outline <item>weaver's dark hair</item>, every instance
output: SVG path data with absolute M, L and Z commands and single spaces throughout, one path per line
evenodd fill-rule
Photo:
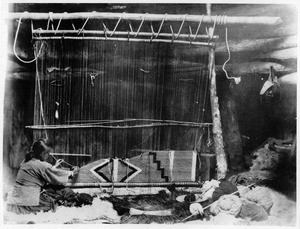
M 51 147 L 52 149 L 52 144 L 48 139 L 44 139 L 43 138 L 36 140 L 32 145 L 29 152 L 25 155 L 25 162 L 27 162 L 29 161 L 33 158 L 40 159 L 41 154 L 45 151 L 50 149 Z

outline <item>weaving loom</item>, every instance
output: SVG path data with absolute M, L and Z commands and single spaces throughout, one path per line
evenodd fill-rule
M 32 33 L 35 45 L 36 79 L 34 125 L 26 127 L 32 129 L 34 138 L 47 137 L 54 143 L 56 156 L 61 156 L 75 166 L 94 165 L 89 170 L 103 182 L 114 181 L 106 176 L 99 176 L 102 162 L 112 162 L 116 165 L 125 160 L 134 160 L 139 157 L 131 153 L 138 149 L 147 149 L 149 162 L 153 152 L 153 161 L 142 168 L 136 165 L 125 163 L 134 172 L 146 172 L 139 181 L 148 182 L 156 181 L 150 173 L 155 166 L 159 173 L 163 170 L 156 158 L 158 154 L 165 158 L 171 152 L 184 154 L 180 161 L 191 166 L 188 173 L 178 180 L 183 181 L 198 181 L 200 163 L 191 163 L 190 157 L 202 151 L 201 147 L 207 143 L 208 149 L 211 142 L 211 132 L 214 132 L 215 150 L 218 154 L 217 159 L 218 178 L 223 177 L 227 169 L 220 123 L 220 115 L 216 93 L 214 54 L 214 41 L 219 37 L 214 34 L 215 25 L 224 25 L 228 22 L 234 24 L 244 23 L 253 24 L 257 23 L 272 24 L 278 23 L 278 18 L 268 18 L 264 20 L 253 18 L 246 18 L 241 21 L 234 17 L 202 15 L 162 15 L 106 13 L 91 12 L 87 14 L 83 13 L 64 14 L 42 13 L 38 15 L 38 19 L 48 19 L 47 29 L 35 29 L 32 21 Z M 92 19 L 102 19 L 103 30 L 85 30 Z M 200 46 L 198 57 L 193 61 L 186 61 L 189 50 Z M 14 45 L 15 56 L 15 45 L 22 17 L 34 20 L 35 14 L 20 14 Z M 71 22 L 73 30 L 60 29 L 62 20 Z M 75 28 L 72 19 L 85 19 L 79 30 Z M 106 19 L 117 20 L 112 31 L 107 28 L 113 24 L 103 21 Z M 165 166 L 174 168 L 176 160 L 169 160 Z M 208 29 L 200 26 L 202 22 L 214 25 Z M 118 173 L 111 170 L 110 176 L 118 178 Z M 125 179 L 118 180 L 128 182 L 127 174 Z M 173 181 L 166 178 L 165 182 Z M 143 31 L 146 26 L 149 31 Z M 210 130 L 214 122 L 214 129 Z
M 188 123 L 198 123 L 210 121 L 209 97 L 207 93 L 208 82 L 207 67 L 207 52 L 201 55 L 203 65 L 190 69 L 182 65 L 181 49 L 186 48 L 167 44 L 158 44 L 136 43 L 101 41 L 53 41 L 47 41 L 47 48 L 38 60 L 38 72 L 45 123 L 59 127 L 59 125 L 98 125 L 120 127 L 131 127 L 159 122 L 156 120 L 174 120 Z M 104 158 L 128 158 L 130 150 L 139 149 L 162 150 L 166 149 L 179 150 L 194 150 L 198 143 L 199 138 L 205 131 L 207 140 L 210 126 L 159 126 L 127 129 L 56 129 L 47 131 L 48 137 L 54 141 L 55 153 L 89 154 L 92 161 Z M 37 81 L 35 105 L 35 125 L 42 125 L 40 94 Z M 89 157 L 68 157 L 73 164 L 83 166 Z M 35 130 L 34 134 L 36 138 L 44 136 L 44 132 Z M 114 123 L 114 120 L 126 120 L 121 122 Z M 37 50 L 40 46 L 42 42 L 37 42 Z

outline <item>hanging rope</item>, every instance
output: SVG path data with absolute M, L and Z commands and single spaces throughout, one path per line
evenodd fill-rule
M 56 34 L 58 30 L 61 23 L 62 19 L 63 16 L 62 15 L 59 21 L 56 29 L 54 35 Z M 62 13 L 65 14 L 67 14 L 67 12 Z
M 87 23 L 90 18 L 90 15 L 85 21 L 81 29 L 80 28 L 77 35 L 81 35 L 79 34 L 84 30 L 84 26 L 85 27 Z M 92 14 L 95 12 L 93 11 L 91 14 Z
M 113 36 L 119 24 L 122 19 L 122 18 L 125 13 L 126 12 L 123 12 L 116 25 L 113 30 L 111 35 L 109 36 Z
M 136 37 L 140 31 L 141 28 L 144 22 L 146 17 L 148 14 L 149 13 L 146 13 L 137 31 L 134 37 Z
M 193 39 L 196 39 L 197 36 L 201 26 L 203 19 L 204 15 L 203 14 L 200 20 L 196 31 Z
M 28 61 L 22 59 L 17 55 L 16 48 L 16 44 L 19 31 L 21 23 L 22 17 L 20 17 L 19 21 L 18 19 L 18 24 L 15 36 L 13 47 L 13 51 L 16 58 L 23 63 L 32 63 L 37 60 L 38 57 L 40 56 L 44 42 L 42 42 L 42 44 L 37 55 L 34 56 L 36 57 L 32 60 Z
M 184 24 L 187 16 L 189 14 L 186 14 L 182 22 L 178 32 L 175 38 L 176 40 L 178 38 L 180 34 Z
M 234 79 L 235 83 L 238 84 L 240 83 L 241 79 L 241 77 L 229 77 L 227 72 L 225 68 L 225 66 L 229 61 L 231 57 L 229 48 L 228 39 L 228 30 L 226 25 L 225 30 L 225 40 L 228 54 L 228 58 L 224 63 L 222 67 L 222 69 L 224 72 L 227 78 L 227 79 L 231 80 L 229 79 Z
M 156 36 L 154 37 L 157 38 L 160 33 L 161 30 L 164 23 L 165 19 L 167 15 L 167 13 L 166 13 L 161 23 L 158 31 Z

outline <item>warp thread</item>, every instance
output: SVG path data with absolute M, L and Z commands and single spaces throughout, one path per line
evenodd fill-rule
M 219 187 L 216 187 L 212 195 L 212 201 L 214 202 L 218 200 L 221 196 L 233 193 L 237 191 L 238 191 L 237 187 L 231 183 L 227 181 L 222 181 L 219 185 Z
M 213 203 L 210 208 L 210 212 L 214 215 L 218 215 L 220 213 L 224 213 L 236 216 L 238 215 L 241 209 L 242 205 L 242 203 L 239 197 L 234 195 L 224 195 L 220 197 L 219 200 Z

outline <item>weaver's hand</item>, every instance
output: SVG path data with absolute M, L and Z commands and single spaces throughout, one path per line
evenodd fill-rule
M 72 168 L 73 176 L 79 173 L 79 167 L 75 166 L 73 167 Z
M 61 159 L 58 159 L 55 163 L 54 167 L 58 168 L 56 167 L 60 166 L 60 164 L 65 160 Z

